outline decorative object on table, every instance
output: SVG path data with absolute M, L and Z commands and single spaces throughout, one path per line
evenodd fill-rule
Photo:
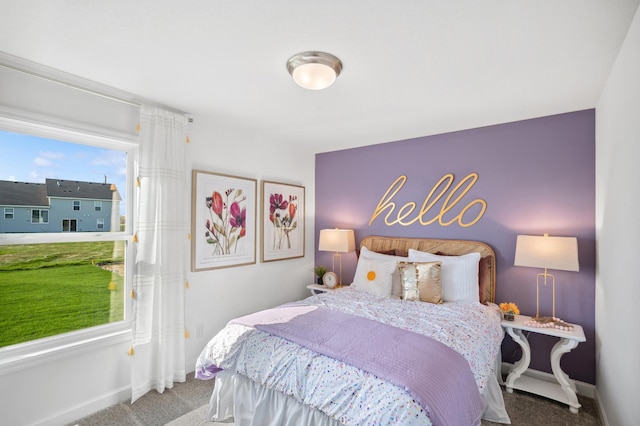
M 567 271 L 579 271 L 577 240 L 575 237 L 551 237 L 546 233 L 542 236 L 518 235 L 516 245 L 514 265 L 527 267 L 544 268 L 544 273 L 537 274 L 536 283 L 536 316 L 531 319 L 542 324 L 557 320 L 555 313 L 555 277 L 547 272 L 548 269 L 562 270 Z M 541 317 L 539 311 L 539 285 L 542 281 L 546 287 L 548 279 L 551 281 L 552 289 L 552 317 Z
M 572 324 L 567 323 L 560 319 L 555 317 L 541 317 L 537 319 L 533 318 L 527 321 L 525 321 L 525 325 L 537 328 L 554 328 L 567 331 L 570 331 L 574 328 Z
M 262 242 L 261 261 L 265 262 L 304 257 L 305 239 L 305 188 L 301 186 L 267 181 L 262 181 Z
M 519 315 L 520 311 L 518 307 L 515 303 L 511 302 L 507 303 L 503 302 L 499 306 L 503 314 L 504 319 L 509 320 L 507 321 L 512 321 L 515 319 L 515 315 Z
M 333 271 L 335 274 L 335 261 L 337 256 L 339 262 L 339 267 L 338 284 L 342 286 L 342 264 L 341 253 L 345 253 L 355 251 L 355 242 L 354 231 L 349 229 L 324 229 L 320 231 L 318 249 L 320 251 L 330 251 L 334 252 L 332 263 Z
M 192 260 L 191 271 L 205 270 L 252 264 L 256 263 L 256 216 L 257 180 L 197 170 L 192 170 L 192 236 L 191 240 Z
M 322 279 L 323 284 L 332 289 L 338 285 L 338 277 L 335 273 L 335 272 L 330 271 L 325 273 Z
M 324 274 L 328 271 L 326 267 L 322 265 L 318 265 L 313 268 L 314 275 L 316 278 L 316 283 L 318 284 L 322 284 L 323 282 L 323 278 Z

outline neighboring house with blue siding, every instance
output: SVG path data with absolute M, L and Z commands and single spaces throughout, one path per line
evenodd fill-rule
M 0 181 L 0 233 L 69 232 L 106 232 L 119 230 L 119 208 L 121 197 L 115 186 L 108 183 L 85 182 L 47 178 L 45 184 L 37 183 L 6 181 Z

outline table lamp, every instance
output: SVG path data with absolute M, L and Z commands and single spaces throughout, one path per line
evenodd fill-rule
M 353 230 L 336 228 L 334 229 L 324 229 L 320 231 L 318 250 L 323 251 L 330 251 L 334 252 L 332 264 L 333 268 L 333 272 L 335 272 L 335 261 L 337 256 L 339 263 L 339 285 L 342 285 L 342 266 L 341 253 L 351 252 L 355 250 L 355 239 Z
M 547 317 L 540 317 L 539 312 L 539 284 L 542 281 L 546 287 L 548 279 L 552 285 L 552 317 L 555 318 L 555 277 L 546 271 L 549 269 L 569 271 L 579 271 L 577 240 L 575 237 L 552 237 L 545 233 L 543 236 L 518 235 L 516 245 L 514 265 L 519 266 L 531 267 L 544 269 L 544 273 L 537 274 L 536 283 L 536 315 L 533 319 L 540 322 L 547 322 L 553 320 Z

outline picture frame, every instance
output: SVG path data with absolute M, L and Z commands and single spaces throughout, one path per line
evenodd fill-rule
M 257 179 L 254 179 L 193 169 L 192 174 L 192 218 L 191 247 L 192 257 L 191 268 L 192 272 L 253 264 L 256 264 L 257 188 Z
M 261 228 L 262 233 L 261 244 L 261 262 L 268 262 L 303 257 L 305 252 L 305 187 L 297 185 L 268 181 L 262 181 L 261 202 L 262 217 Z

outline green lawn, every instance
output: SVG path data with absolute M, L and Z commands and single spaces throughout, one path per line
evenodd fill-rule
M 122 263 L 123 242 L 119 242 L 114 259 L 114 242 L 93 242 L 89 243 L 65 243 L 10 246 L 0 246 L 0 347 L 121 320 L 124 316 L 124 280 L 122 276 L 103 269 L 97 265 L 101 263 Z M 109 290 L 111 280 L 115 285 L 115 290 Z

